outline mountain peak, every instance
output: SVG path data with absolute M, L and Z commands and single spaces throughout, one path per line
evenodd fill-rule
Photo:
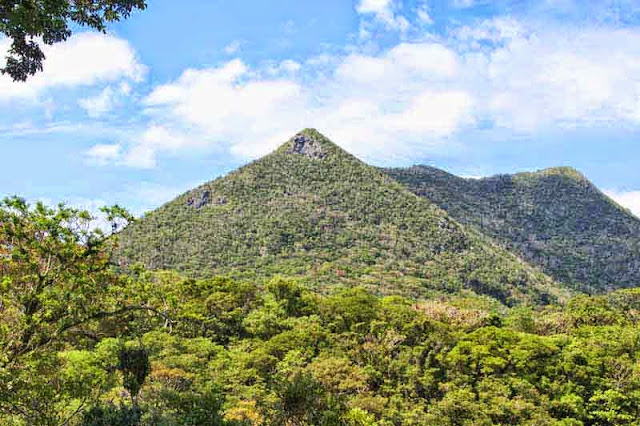
M 306 128 L 297 133 L 276 151 L 285 154 L 300 155 L 312 159 L 321 160 L 341 149 L 321 133 L 315 129 L 311 128 Z
M 296 134 L 288 144 L 290 146 L 286 153 L 293 154 L 298 154 L 317 159 L 322 159 L 326 157 L 328 153 L 323 147 L 323 143 L 324 136 L 322 135 L 314 129 L 306 129 Z
M 520 260 L 460 225 L 431 203 L 416 196 L 372 167 L 343 150 L 316 130 L 305 129 L 295 135 L 273 153 L 181 196 L 128 227 L 120 236 L 119 256 L 123 267 L 139 262 L 152 269 L 176 269 L 188 275 L 205 276 L 228 274 L 253 280 L 271 277 L 283 273 L 325 288 L 332 285 L 363 285 L 379 293 L 424 295 L 465 288 L 484 295 L 491 295 L 509 304 L 521 299 L 537 299 L 548 294 L 553 285 L 549 278 L 523 264 Z
M 540 170 L 533 172 L 524 172 L 515 174 L 514 176 L 519 177 L 527 177 L 544 178 L 552 176 L 558 176 L 568 178 L 580 182 L 588 182 L 587 178 L 581 172 L 574 168 L 566 166 L 560 167 L 553 167 Z
M 538 267 L 559 281 L 585 291 L 603 291 L 613 288 L 637 286 L 640 279 L 640 221 L 623 211 L 607 197 L 580 172 L 572 167 L 555 167 L 532 172 L 524 172 L 513 175 L 498 175 L 478 180 L 464 180 L 458 177 L 422 167 L 413 169 L 387 169 L 387 173 L 416 194 L 427 198 L 445 210 L 452 217 L 465 225 L 473 227 L 518 254 L 526 261 Z

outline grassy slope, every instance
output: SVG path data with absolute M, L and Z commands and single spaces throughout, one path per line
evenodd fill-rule
M 406 169 L 386 169 L 386 173 L 406 186 L 415 193 L 429 199 L 444 209 L 455 219 L 478 230 L 542 269 L 557 280 L 585 291 L 604 291 L 616 288 L 640 285 L 640 221 L 603 194 L 580 173 L 570 168 L 553 168 L 534 173 L 521 173 L 514 175 L 502 175 L 481 179 L 463 179 L 432 167 L 417 166 Z
M 153 269 L 175 269 L 191 276 L 204 276 L 221 273 L 251 277 L 263 277 L 279 274 L 303 277 L 307 282 L 318 285 L 345 284 L 362 284 L 377 292 L 422 296 L 438 291 L 456 291 L 464 288 L 495 297 L 508 304 L 524 300 L 547 300 L 550 292 L 557 294 L 551 280 L 477 234 L 466 229 L 433 204 L 413 194 L 378 170 L 365 164 L 339 148 L 313 129 L 301 132 L 318 155 L 314 157 L 293 152 L 294 138 L 268 156 L 180 196 L 128 228 L 122 235 L 122 257 L 127 264 L 138 261 Z M 209 202 L 198 208 L 203 200 Z

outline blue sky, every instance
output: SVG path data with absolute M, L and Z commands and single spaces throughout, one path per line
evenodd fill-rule
M 402 166 L 421 163 L 437 166 L 463 176 L 480 176 L 569 165 L 577 168 L 618 201 L 640 215 L 640 0 L 573 1 L 569 0 L 355 0 L 297 1 L 201 0 L 150 0 L 147 10 L 111 27 L 106 35 L 80 32 L 64 43 L 48 48 L 44 73 L 21 85 L 0 76 L 0 195 L 16 194 L 49 202 L 63 201 L 90 209 L 118 202 L 138 214 L 160 205 L 193 186 L 216 177 L 272 150 L 301 128 L 313 126 L 362 159 L 375 165 Z M 0 39 L 0 52 L 6 50 L 7 40 Z

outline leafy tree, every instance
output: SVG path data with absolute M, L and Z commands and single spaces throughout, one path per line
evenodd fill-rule
M 93 407 L 83 415 L 81 426 L 136 426 L 140 424 L 141 418 L 141 412 L 137 407 L 117 406 L 113 404 L 106 404 Z
M 129 276 L 118 276 L 110 267 L 109 257 L 114 239 L 95 231 L 85 231 L 89 217 L 67 208 L 28 207 L 21 199 L 11 199 L 0 210 L 0 350 L 0 425 L 136 426 L 343 425 L 355 426 L 430 425 L 634 425 L 640 417 L 640 330 L 638 326 L 638 291 L 624 290 L 601 296 L 576 296 L 561 305 L 527 305 L 510 308 L 489 297 L 465 292 L 424 300 L 371 294 L 365 287 L 318 289 L 300 285 L 299 278 L 275 275 L 274 279 L 237 281 L 228 277 L 188 279 L 174 271 L 150 272 L 134 266 Z M 114 208 L 112 220 L 124 216 Z
M 137 398 L 146 378 L 150 372 L 151 368 L 147 351 L 143 348 L 123 348 L 119 354 L 119 361 L 117 367 L 123 374 L 124 387 L 130 394 L 134 407 L 137 407 Z
M 89 322 L 136 308 L 124 307 L 114 310 L 115 298 L 122 281 L 110 270 L 110 258 L 113 241 L 100 230 L 92 228 L 92 217 L 86 212 L 60 205 L 56 208 L 50 208 L 39 202 L 32 208 L 21 198 L 10 198 L 0 202 L 0 285 L 1 321 L 3 326 L 0 330 L 0 347 L 3 356 L 0 360 L 0 367 L 11 365 L 27 354 L 57 343 L 63 338 L 73 334 Z M 124 218 L 119 214 L 113 214 L 112 221 L 117 230 L 116 222 Z
M 146 9 L 146 0 L 0 0 L 0 32 L 12 40 L 5 67 L 1 69 L 2 74 L 7 74 L 15 81 L 25 81 L 30 76 L 43 70 L 43 63 L 45 56 L 40 47 L 39 41 L 49 45 L 63 41 L 72 35 L 72 31 L 69 27 L 70 23 L 88 27 L 100 31 L 104 32 L 108 23 L 129 17 L 135 9 Z
M 305 425 L 316 426 L 336 426 L 346 424 L 340 420 L 344 410 L 342 402 L 329 393 L 311 376 L 307 374 L 297 374 L 289 380 L 282 380 L 277 385 L 276 392 L 278 400 L 267 417 L 271 417 L 271 424 L 279 424 L 289 426 L 301 426 Z
M 74 416 L 77 412 L 65 412 L 59 405 L 73 404 L 74 395 L 85 401 L 94 397 L 90 389 L 75 385 L 72 377 L 62 378 L 65 367 L 71 361 L 61 356 L 66 349 L 85 346 L 100 339 L 94 326 L 100 320 L 147 308 L 142 306 L 131 306 L 121 295 L 124 281 L 111 270 L 110 261 L 114 240 L 102 231 L 93 228 L 93 219 L 88 213 L 61 205 L 53 209 L 39 202 L 32 208 L 21 198 L 9 198 L 0 202 L 0 377 L 0 412 L 7 412 L 33 423 L 64 423 L 67 415 Z M 104 211 L 115 230 L 126 223 L 129 216 L 118 207 Z

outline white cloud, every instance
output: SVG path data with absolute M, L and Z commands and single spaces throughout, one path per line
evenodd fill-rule
M 241 42 L 236 40 L 232 42 L 225 46 L 223 50 L 227 54 L 231 55 L 236 53 L 240 50 L 241 44 Z
M 384 13 L 390 9 L 392 4 L 392 0 L 361 0 L 357 6 L 356 9 L 358 13 L 371 13 L 380 14 Z
M 182 135 L 173 133 L 165 127 L 157 125 L 152 125 L 141 135 L 139 141 L 133 145 L 129 151 L 120 158 L 120 162 L 124 165 L 139 168 L 152 168 L 156 166 L 156 157 L 158 152 L 176 152 L 184 147 L 196 145 L 196 141 L 189 140 Z
M 411 26 L 408 20 L 403 16 L 396 13 L 394 9 L 396 8 L 393 0 L 360 0 L 356 6 L 356 10 L 359 14 L 366 15 L 371 15 L 375 17 L 375 19 L 384 24 L 386 28 L 403 32 L 408 30 Z M 366 25 L 361 28 L 361 35 L 368 35 L 369 31 Z
M 121 144 L 98 144 L 90 148 L 85 154 L 86 159 L 91 163 L 102 165 L 108 164 L 116 160 L 120 157 L 121 153 Z
M 460 40 L 473 43 L 472 47 L 479 47 L 478 41 L 487 41 L 495 43 L 499 43 L 509 41 L 517 37 L 525 37 L 527 34 L 527 30 L 521 22 L 513 18 L 507 17 L 500 17 L 491 19 L 484 20 L 473 26 L 463 26 L 454 30 L 454 37 Z
M 109 86 L 104 89 L 96 96 L 81 99 L 77 102 L 82 108 L 86 110 L 89 116 L 95 118 L 103 115 L 113 109 L 115 102 L 114 96 L 115 96 L 114 90 Z
M 55 87 L 66 87 L 87 86 L 103 82 L 113 82 L 125 79 L 132 81 L 141 81 L 146 71 L 146 67 L 139 62 L 135 52 L 127 41 L 111 35 L 87 32 L 75 34 L 66 41 L 49 46 L 42 46 L 46 57 L 44 64 L 44 71 L 30 78 L 26 83 L 14 82 L 7 76 L 0 76 L 0 101 L 15 98 L 37 98 L 44 90 Z M 0 41 L 0 52 L 6 52 L 10 43 L 5 39 Z
M 378 163 L 392 163 L 399 157 L 415 157 L 423 154 L 455 149 L 458 135 L 479 123 L 502 132 L 535 132 L 572 126 L 640 125 L 640 30 L 603 27 L 540 27 L 509 18 L 499 18 L 456 29 L 450 39 L 400 43 L 387 50 L 372 54 L 368 47 L 354 48 L 346 55 L 322 55 L 303 62 L 285 61 L 252 68 L 238 58 L 216 67 L 186 70 L 177 80 L 155 87 L 143 102 L 151 125 L 126 144 L 114 162 L 135 167 L 155 167 L 159 154 L 174 154 L 185 150 L 221 148 L 243 157 L 255 158 L 268 152 L 302 127 L 316 127 L 360 157 Z M 363 1 L 357 5 L 361 13 L 377 14 L 394 8 L 391 1 Z
M 201 138 L 205 138 L 212 142 L 228 142 L 232 151 L 243 154 L 249 154 L 247 147 L 251 146 L 250 150 L 263 155 L 278 142 L 285 139 L 270 139 L 273 134 L 284 137 L 282 130 L 301 122 L 295 117 L 306 110 L 305 97 L 299 84 L 286 78 L 254 78 L 246 65 L 238 60 L 233 60 L 220 67 L 200 70 L 188 70 L 175 82 L 157 87 L 148 97 L 145 102 L 152 117 L 158 117 L 158 121 L 173 123 L 175 128 L 187 127 L 191 129 L 191 134 L 199 132 Z M 188 144 L 197 143 L 191 139 Z
M 185 147 L 190 147 L 197 146 L 197 142 L 191 139 L 187 139 L 184 135 L 175 133 L 163 126 L 157 125 L 151 125 L 145 130 L 131 138 L 135 140 L 125 151 L 121 143 L 109 144 L 98 144 L 93 146 L 85 152 L 85 157 L 89 163 L 103 166 L 110 164 L 121 165 L 136 168 L 146 169 L 156 167 L 157 153 L 175 153 Z
M 339 65 L 331 75 L 310 81 L 295 77 L 302 65 L 292 61 L 286 61 L 263 72 L 250 68 L 240 60 L 233 60 L 214 68 L 186 70 L 177 81 L 156 87 L 144 101 L 152 123 L 162 123 L 162 127 L 154 124 L 115 161 L 121 164 L 136 167 L 154 167 L 159 153 L 175 153 L 185 149 L 224 146 L 236 155 L 253 158 L 267 153 L 290 137 L 293 132 L 304 127 L 316 127 L 332 135 L 346 147 L 361 156 L 384 162 L 393 156 L 441 143 L 461 125 L 472 120 L 469 114 L 474 102 L 466 91 L 449 87 L 448 80 L 457 74 L 459 65 L 455 53 L 443 46 L 430 43 L 402 44 L 380 55 L 372 56 L 353 54 L 341 59 Z
M 356 7 L 357 13 L 383 13 L 391 7 L 392 0 L 360 0 Z
M 636 216 L 640 219 L 640 191 L 614 191 L 610 190 L 605 192 L 606 194 L 619 204 L 624 207 L 628 209 Z
M 640 31 L 635 29 L 587 28 L 528 28 L 519 22 L 510 19 L 487 21 L 474 28 L 463 28 L 458 34 L 464 49 L 462 54 L 469 83 L 475 85 L 475 95 L 483 100 L 477 113 L 494 121 L 498 126 L 518 131 L 531 132 L 556 127 L 594 126 L 625 123 L 640 124 Z

